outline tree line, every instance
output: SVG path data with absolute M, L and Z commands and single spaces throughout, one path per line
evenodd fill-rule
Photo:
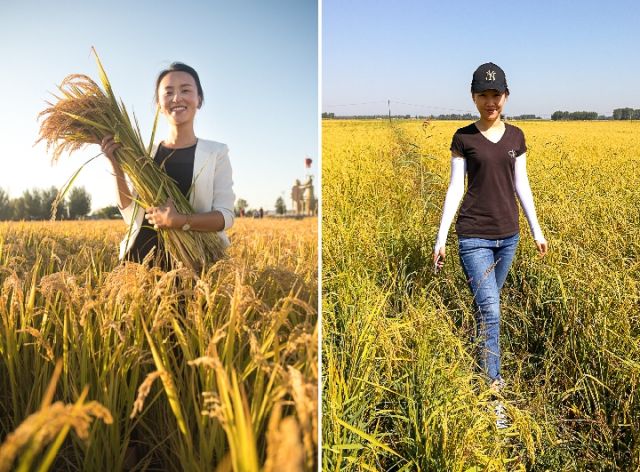
M 583 111 L 570 112 L 566 111 L 556 111 L 551 116 L 551 120 L 629 120 L 640 119 L 640 109 L 635 109 L 627 107 L 625 108 L 618 108 L 613 110 L 612 116 L 597 115 L 599 114 L 597 112 Z
M 635 109 L 627 107 L 623 108 L 614 109 L 613 114 L 613 120 L 640 120 L 640 109 Z
M 555 111 L 551 116 L 551 120 L 557 121 L 566 120 L 640 120 L 640 109 L 627 107 L 614 109 L 612 116 L 599 115 L 597 112 L 591 111 Z M 391 119 L 412 119 L 435 120 L 477 120 L 479 116 L 468 113 L 464 114 L 451 114 L 429 115 L 392 115 Z M 322 119 L 389 119 L 389 115 L 365 115 L 343 116 L 337 116 L 333 113 L 323 112 Z M 509 116 L 508 119 L 517 120 L 523 120 L 542 119 L 534 114 L 524 114 L 517 116 Z
M 371 115 L 359 115 L 345 116 L 339 115 L 337 116 L 333 113 L 322 112 L 322 119 L 339 119 L 360 120 L 383 119 L 387 119 L 391 118 L 396 120 L 401 119 L 442 120 L 476 120 L 480 116 L 469 113 L 463 114 L 451 114 L 429 115 L 412 115 L 408 114 L 398 115 L 381 115 L 377 114 Z
M 0 220 L 46 220 L 51 218 L 53 205 L 59 193 L 57 187 L 53 186 L 47 189 L 37 189 L 25 190 L 21 196 L 14 198 L 10 198 L 8 193 L 0 187 Z M 80 219 L 86 217 L 91 209 L 91 197 L 84 187 L 75 187 L 63 198 L 58 202 L 56 212 L 56 219 Z
M 236 202 L 234 208 L 234 212 L 235 216 L 253 215 L 257 212 L 264 211 L 262 208 L 258 209 L 253 209 L 249 207 L 249 203 L 244 198 L 239 198 Z M 278 215 L 285 215 L 287 211 L 285 200 L 282 197 L 278 197 L 275 203 L 275 213 Z
M 570 112 L 566 111 L 555 111 L 551 116 L 551 120 L 557 121 L 558 120 L 596 120 L 600 117 L 597 112 L 583 111 Z M 606 117 L 602 117 L 603 120 Z

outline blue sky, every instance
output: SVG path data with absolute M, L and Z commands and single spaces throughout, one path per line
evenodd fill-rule
M 205 101 L 196 118 L 195 135 L 228 144 L 234 173 L 234 189 L 237 197 L 246 199 L 253 208 L 272 209 L 278 196 L 284 196 L 288 207 L 290 190 L 295 180 L 305 176 L 304 159 L 307 155 L 313 159 L 312 173 L 317 175 L 318 153 L 318 7 L 315 1 L 280 0 L 262 1 L 125 1 L 93 2 L 71 1 L 41 2 L 30 0 L 15 2 L 0 0 L 0 40 L 2 108 L 0 121 L 3 149 L 0 186 L 16 197 L 29 188 L 60 187 L 81 163 L 100 152 L 99 146 L 92 146 L 65 159 L 53 167 L 43 145 L 32 147 L 38 132 L 37 114 L 45 107 L 44 101 L 66 75 L 83 72 L 97 80 L 97 72 L 90 48 L 95 46 L 107 71 L 115 92 L 137 116 L 144 136 L 149 137 L 155 106 L 153 98 L 156 75 L 173 61 L 185 62 L 197 69 L 203 85 Z M 115 189 L 106 158 L 101 157 L 85 168 L 76 185 L 84 186 L 92 193 L 94 209 L 115 203 Z M 157 135 L 162 139 L 167 129 L 162 118 Z
M 627 0 L 606 2 L 589 0 L 577 2 L 565 0 L 471 2 L 466 0 L 452 2 L 424 0 L 408 1 L 324 0 L 322 4 L 322 111 L 345 115 L 387 112 L 387 100 L 391 99 L 392 113 L 435 114 L 475 110 L 469 91 L 472 73 L 481 63 L 494 62 L 505 70 L 511 93 L 505 111 L 507 115 L 534 113 L 547 117 L 556 110 L 588 110 L 610 115 L 613 109 L 628 106 L 640 109 L 640 62 L 637 57 L 640 44 L 640 4 Z

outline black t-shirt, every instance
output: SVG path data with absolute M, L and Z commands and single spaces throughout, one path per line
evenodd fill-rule
M 175 180 L 182 194 L 186 197 L 192 184 L 196 145 L 185 148 L 174 149 L 166 148 L 161 143 L 158 147 L 154 160 L 166 172 L 168 176 Z M 166 264 L 166 261 L 158 240 L 157 232 L 145 217 L 141 228 L 134 242 L 127 255 L 127 259 L 137 262 L 142 262 L 144 258 L 154 246 L 158 246 L 156 251 L 161 257 L 162 264 Z
M 501 239 L 519 233 L 518 210 L 515 194 L 514 172 L 515 166 L 515 158 L 526 152 L 526 146 L 523 132 L 519 128 L 505 123 L 505 132 L 497 143 L 492 142 L 484 136 L 474 124 L 461 128 L 454 134 L 451 146 L 452 154 L 466 158 L 467 180 L 467 190 L 460 208 L 456 225 L 456 231 L 459 236 L 474 237 L 489 239 Z

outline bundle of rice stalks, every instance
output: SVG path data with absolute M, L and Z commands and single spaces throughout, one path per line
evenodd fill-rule
M 115 157 L 130 180 L 135 193 L 134 204 L 143 208 L 161 205 L 170 197 L 181 214 L 193 214 L 193 209 L 174 181 L 155 164 L 151 151 L 157 120 L 157 112 L 148 148 L 144 146 L 138 123 L 134 115 L 134 127 L 123 102 L 116 99 L 105 71 L 94 48 L 93 50 L 104 90 L 89 77 L 81 74 L 73 74 L 66 77 L 58 88 L 61 96 L 54 95 L 56 103 L 46 102 L 50 106 L 38 115 L 42 120 L 38 142 L 44 140 L 47 144 L 47 150 L 53 148 L 53 162 L 57 161 L 64 152 L 73 152 L 88 144 L 99 144 L 106 135 L 111 135 L 122 145 L 116 152 Z M 159 228 L 158 234 L 162 241 L 168 257 L 196 271 L 224 257 L 224 249 L 216 232 L 185 231 Z

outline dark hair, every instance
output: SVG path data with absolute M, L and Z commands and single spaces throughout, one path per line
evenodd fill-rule
M 158 104 L 158 88 L 162 79 L 169 73 L 176 71 L 185 72 L 192 76 L 196 84 L 197 88 L 198 95 L 200 99 L 200 107 L 204 101 L 203 91 L 199 77 L 196 71 L 191 67 L 183 63 L 179 62 L 172 62 L 168 68 L 160 72 L 158 76 L 156 81 L 155 94 L 155 100 Z

